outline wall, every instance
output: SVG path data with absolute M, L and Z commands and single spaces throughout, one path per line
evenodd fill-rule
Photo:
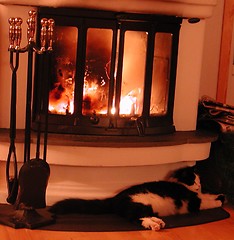
M 231 105 L 234 106 L 234 93 L 233 95 L 234 87 L 234 64 L 232 64 L 231 67 L 230 71 L 230 75 L 228 85 L 227 94 L 227 98 L 226 103 Z M 233 58 L 233 53 L 232 56 Z M 234 40 L 234 37 L 233 38 Z
M 215 99 L 216 97 L 216 92 L 218 76 L 219 64 L 219 59 L 221 39 L 222 24 L 223 16 L 224 0 L 218 0 L 217 5 L 214 9 L 212 17 L 208 18 L 206 21 L 203 56 L 201 75 L 200 96 L 207 95 Z
M 31 7 L 11 7 L 0 5 L 0 23 L 1 21 L 0 28 L 1 33 L 0 42 L 0 115 L 0 128 L 9 128 L 9 120 L 10 114 L 9 110 L 10 102 L 11 76 L 11 72 L 9 64 L 9 54 L 7 50 L 9 44 L 8 31 L 9 27 L 8 20 L 9 17 L 22 17 L 24 21 L 22 27 L 24 28 L 21 45 L 22 47 L 26 45 L 26 30 L 27 28 L 26 19 L 28 11 L 32 9 Z M 18 88 L 17 95 L 17 128 L 24 128 L 24 120 L 25 110 L 24 105 L 25 107 L 26 93 L 25 95 L 26 90 L 27 58 L 27 54 L 20 54 L 20 64 L 19 69 L 17 73 L 17 90 Z
M 228 26 L 229 26 L 229 29 L 232 28 L 231 36 L 231 40 L 229 52 L 230 54 L 230 58 L 226 58 L 230 60 L 229 65 L 227 69 L 229 70 L 228 75 L 227 92 L 226 99 L 226 103 L 234 106 L 234 93 L 233 95 L 234 89 L 234 27 L 233 23 L 230 22 Z M 232 10 L 228 16 L 226 21 L 233 21 L 234 18 L 233 17 L 234 12 L 233 11 L 234 3 L 233 1 L 229 1 L 231 2 Z M 230 6 L 228 5 L 227 4 L 225 8 L 227 8 Z M 229 39 L 227 37 L 227 43 Z M 223 10 L 226 11 L 228 10 Z M 227 45 L 228 47 L 228 44 Z

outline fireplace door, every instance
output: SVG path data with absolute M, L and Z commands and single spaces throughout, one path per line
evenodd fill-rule
M 42 105 L 44 107 L 42 112 L 49 111 L 48 129 L 50 132 L 80 134 L 103 135 L 152 135 L 175 132 L 175 128 L 173 124 L 173 110 L 176 75 L 178 43 L 181 19 L 176 17 L 120 13 L 77 9 L 59 9 L 41 8 L 38 15 L 38 22 L 43 18 L 54 18 L 56 25 L 54 31 L 53 52 L 44 56 L 37 56 L 35 68 L 35 83 L 33 115 L 35 129 L 39 121 L 43 116 L 38 117 Z M 45 84 L 49 84 L 49 94 L 42 94 Z M 50 103 L 48 107 L 44 104 L 47 96 Z

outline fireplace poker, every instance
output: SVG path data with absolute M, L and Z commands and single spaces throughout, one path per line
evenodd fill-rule
M 32 92 L 32 78 L 33 72 L 32 74 L 33 62 L 33 53 L 35 44 L 34 37 L 35 32 L 36 16 L 36 11 L 32 10 L 33 11 L 29 11 L 29 17 L 27 20 L 28 27 L 27 30 L 28 48 L 27 46 L 28 58 L 27 81 L 26 99 L 26 103 L 25 124 L 25 134 L 24 155 L 24 163 L 30 160 L 30 151 L 31 131 L 31 112 Z
M 49 20 L 45 18 L 41 19 L 41 26 L 40 39 L 41 47 L 37 48 L 34 40 L 35 26 L 35 22 L 36 11 L 29 11 L 29 19 L 27 20 L 28 28 L 27 32 L 28 42 L 28 62 L 27 85 L 26 117 L 25 128 L 25 149 L 24 162 L 30 161 L 30 151 L 31 129 L 31 111 L 32 89 L 32 79 L 33 57 L 33 53 L 34 51 L 40 55 L 43 59 L 43 63 L 45 58 L 44 58 L 46 53 L 52 51 L 54 22 L 53 18 Z M 37 135 L 36 152 L 36 159 L 40 159 L 40 152 L 41 130 L 41 116 L 43 107 L 40 100 L 39 112 L 38 117 Z M 44 122 L 45 126 L 44 137 L 44 155 L 43 160 L 47 159 L 46 158 L 47 140 L 47 130 L 48 114 L 45 113 L 45 118 Z M 44 87 L 45 94 L 48 94 L 46 89 L 48 88 L 47 85 Z M 44 106 L 48 105 L 48 100 L 46 99 Z M 47 66 L 46 64 L 43 65 Z

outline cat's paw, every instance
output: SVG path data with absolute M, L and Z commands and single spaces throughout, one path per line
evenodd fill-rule
M 155 217 L 145 217 L 140 219 L 142 222 L 142 226 L 147 229 L 152 229 L 150 230 L 156 231 L 160 230 L 160 229 L 165 227 L 165 224 L 162 219 Z

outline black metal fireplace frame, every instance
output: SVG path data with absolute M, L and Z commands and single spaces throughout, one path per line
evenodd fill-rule
M 68 8 L 47 8 L 41 7 L 38 12 L 38 24 L 42 18 L 53 18 L 57 26 L 74 26 L 79 28 L 79 35 L 78 44 L 79 48 L 77 58 L 76 82 L 75 101 L 82 103 L 85 65 L 85 53 L 86 33 L 88 28 L 105 28 L 113 30 L 112 59 L 115 59 L 117 30 L 121 28 L 120 43 L 124 41 L 124 31 L 129 30 L 148 31 L 148 40 L 145 77 L 144 96 L 144 104 L 142 116 L 138 117 L 121 117 L 116 114 L 110 114 L 111 106 L 110 100 L 108 106 L 108 112 L 107 116 L 86 116 L 82 115 L 82 104 L 75 104 L 74 114 L 69 115 L 48 114 L 48 132 L 96 135 L 155 135 L 168 133 L 172 133 L 176 130 L 173 121 L 174 96 L 175 91 L 179 33 L 182 20 L 180 17 L 145 14 L 127 13 L 82 9 Z M 173 33 L 171 61 L 167 107 L 167 111 L 165 115 L 150 116 L 149 113 L 153 65 L 152 63 L 155 33 L 158 32 Z M 42 96 L 45 82 L 43 79 L 51 76 L 44 75 L 48 71 L 44 68 L 51 68 L 50 63 L 50 53 L 45 56 L 37 56 L 35 67 L 34 95 L 33 104 L 33 128 L 37 129 L 38 122 L 43 120 L 43 114 L 39 117 L 40 110 L 44 103 L 45 96 Z M 119 110 L 119 104 L 121 84 L 121 78 L 123 51 L 119 51 L 119 56 L 116 89 L 116 109 Z M 114 88 L 114 70 L 115 62 L 112 61 L 110 75 L 110 89 Z M 109 91 L 109 99 L 113 98 L 113 91 Z M 47 111 L 46 107 L 42 107 L 43 112 Z

